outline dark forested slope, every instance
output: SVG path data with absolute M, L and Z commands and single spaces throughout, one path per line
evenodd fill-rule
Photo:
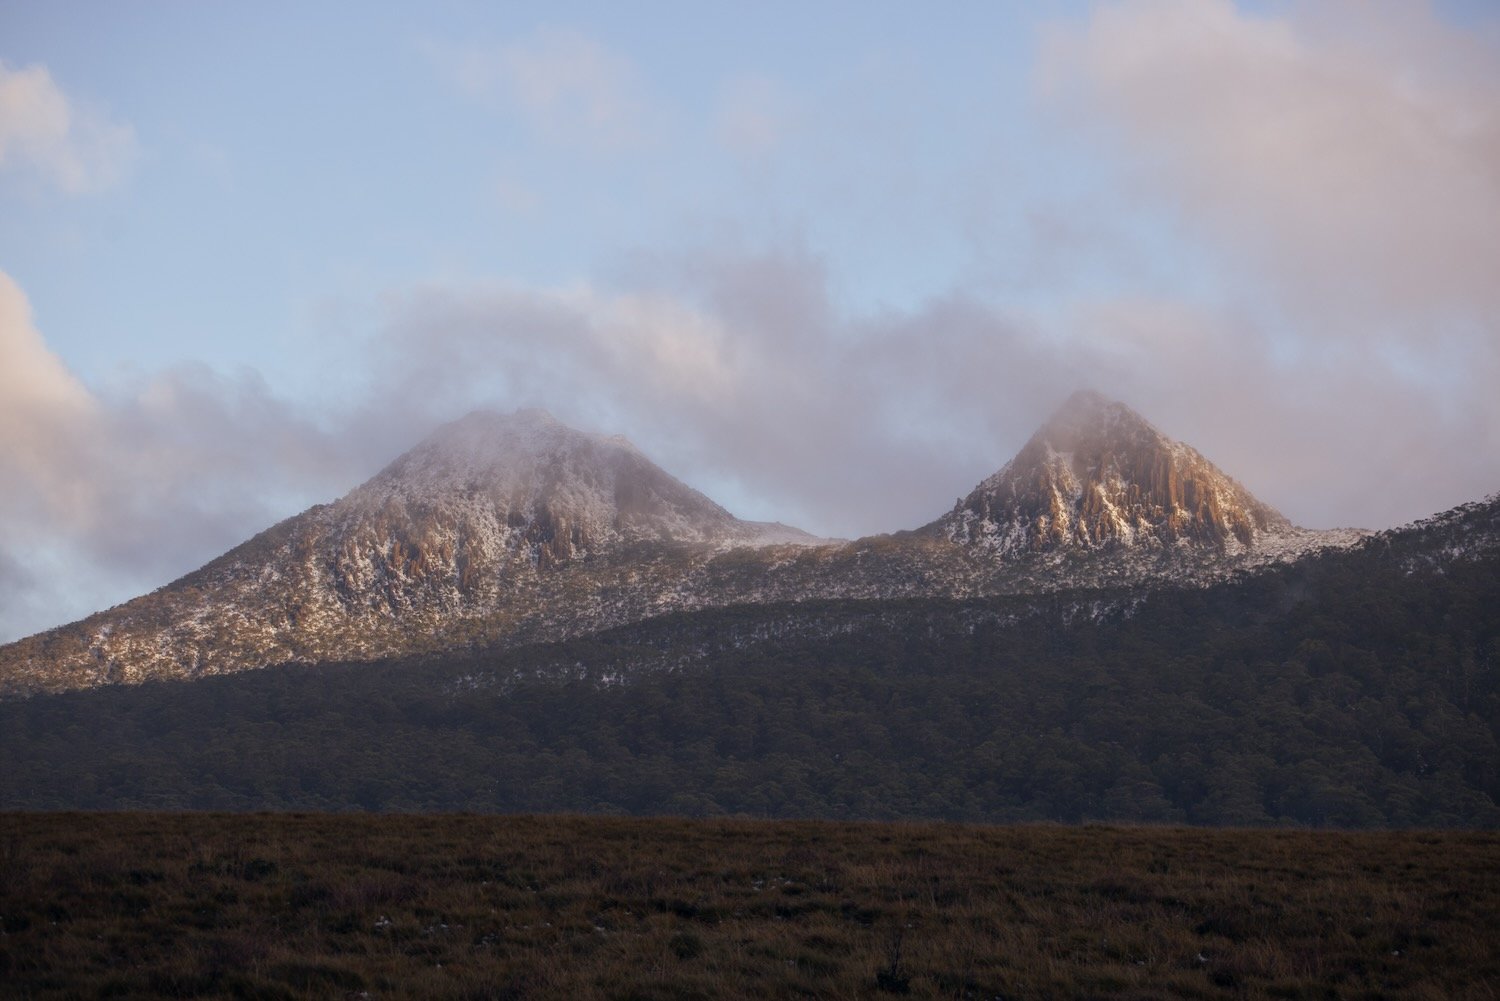
M 277 669 L 229 677 L 72 693 L 0 704 L 0 804 L 7 808 L 460 809 L 999 820 L 1099 818 L 1220 824 L 1500 825 L 1500 506 L 1493 501 L 1459 509 L 1423 525 L 1215 587 L 1137 595 L 1122 590 L 982 601 L 826 602 L 684 613 L 574 641 L 456 659 Z

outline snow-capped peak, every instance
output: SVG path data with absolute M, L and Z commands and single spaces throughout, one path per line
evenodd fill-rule
M 439 428 L 376 476 L 374 483 L 399 482 L 447 486 L 492 483 L 585 453 L 600 457 L 618 453 L 645 459 L 625 437 L 585 433 L 562 423 L 545 410 L 530 408 L 506 414 L 480 409 Z
M 523 409 L 507 415 L 481 409 L 443 426 L 334 506 L 328 517 L 345 521 L 376 518 L 388 526 L 402 521 L 424 525 L 457 523 L 468 526 L 495 524 L 539 547 L 544 558 L 565 559 L 598 552 L 615 543 L 643 541 L 745 545 L 819 541 L 794 529 L 743 522 L 699 492 L 659 468 L 623 436 L 590 433 L 572 428 L 541 409 Z

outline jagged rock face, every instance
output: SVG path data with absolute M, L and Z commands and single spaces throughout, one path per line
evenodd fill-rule
M 1006 558 L 1063 549 L 1156 548 L 1182 546 L 1239 552 L 1252 548 L 1262 537 L 1297 532 L 1286 518 L 1255 498 L 1191 447 L 1168 438 L 1129 408 L 1090 391 L 1075 394 L 1005 467 L 985 481 L 928 530 Z

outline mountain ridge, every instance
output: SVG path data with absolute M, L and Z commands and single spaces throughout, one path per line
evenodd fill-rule
M 340 499 L 286 519 L 166 587 L 83 620 L 0 648 L 0 695 L 233 672 L 281 663 L 379 658 L 456 648 L 559 639 L 686 609 L 824 598 L 970 597 L 1052 591 L 1076 587 L 1203 583 L 1327 546 L 1348 546 L 1365 533 L 1299 530 L 1189 447 L 1164 435 L 1129 408 L 1088 391 L 1072 396 L 1011 461 L 981 483 L 951 512 L 917 530 L 844 542 L 818 539 L 778 523 L 745 522 L 661 469 L 624 437 L 578 432 L 541 410 L 477 411 L 443 426 Z
M 20 809 L 364 810 L 811 816 L 1013 823 L 1018 821 L 1493 828 L 1500 820 L 1500 631 L 1500 497 L 1491 497 L 1344 548 L 1202 588 L 1119 589 L 975 599 L 823 600 L 680 611 L 567 641 L 382 661 L 291 666 L 180 685 L 133 686 L 0 702 L 0 799 Z

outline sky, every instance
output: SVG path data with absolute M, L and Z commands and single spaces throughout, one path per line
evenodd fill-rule
M 1303 526 L 1388 528 L 1500 490 L 1500 6 L 1475 2 L 1148 0 L 910 4 L 28 3 L 0 0 L 0 642 L 74 619 L 167 583 L 278 520 L 345 493 L 438 425 L 476 408 L 542 407 L 576 427 L 626 435 L 661 465 L 738 514 L 846 538 L 926 524 L 1006 461 L 1072 390 L 1089 387 L 1129 404 Z

